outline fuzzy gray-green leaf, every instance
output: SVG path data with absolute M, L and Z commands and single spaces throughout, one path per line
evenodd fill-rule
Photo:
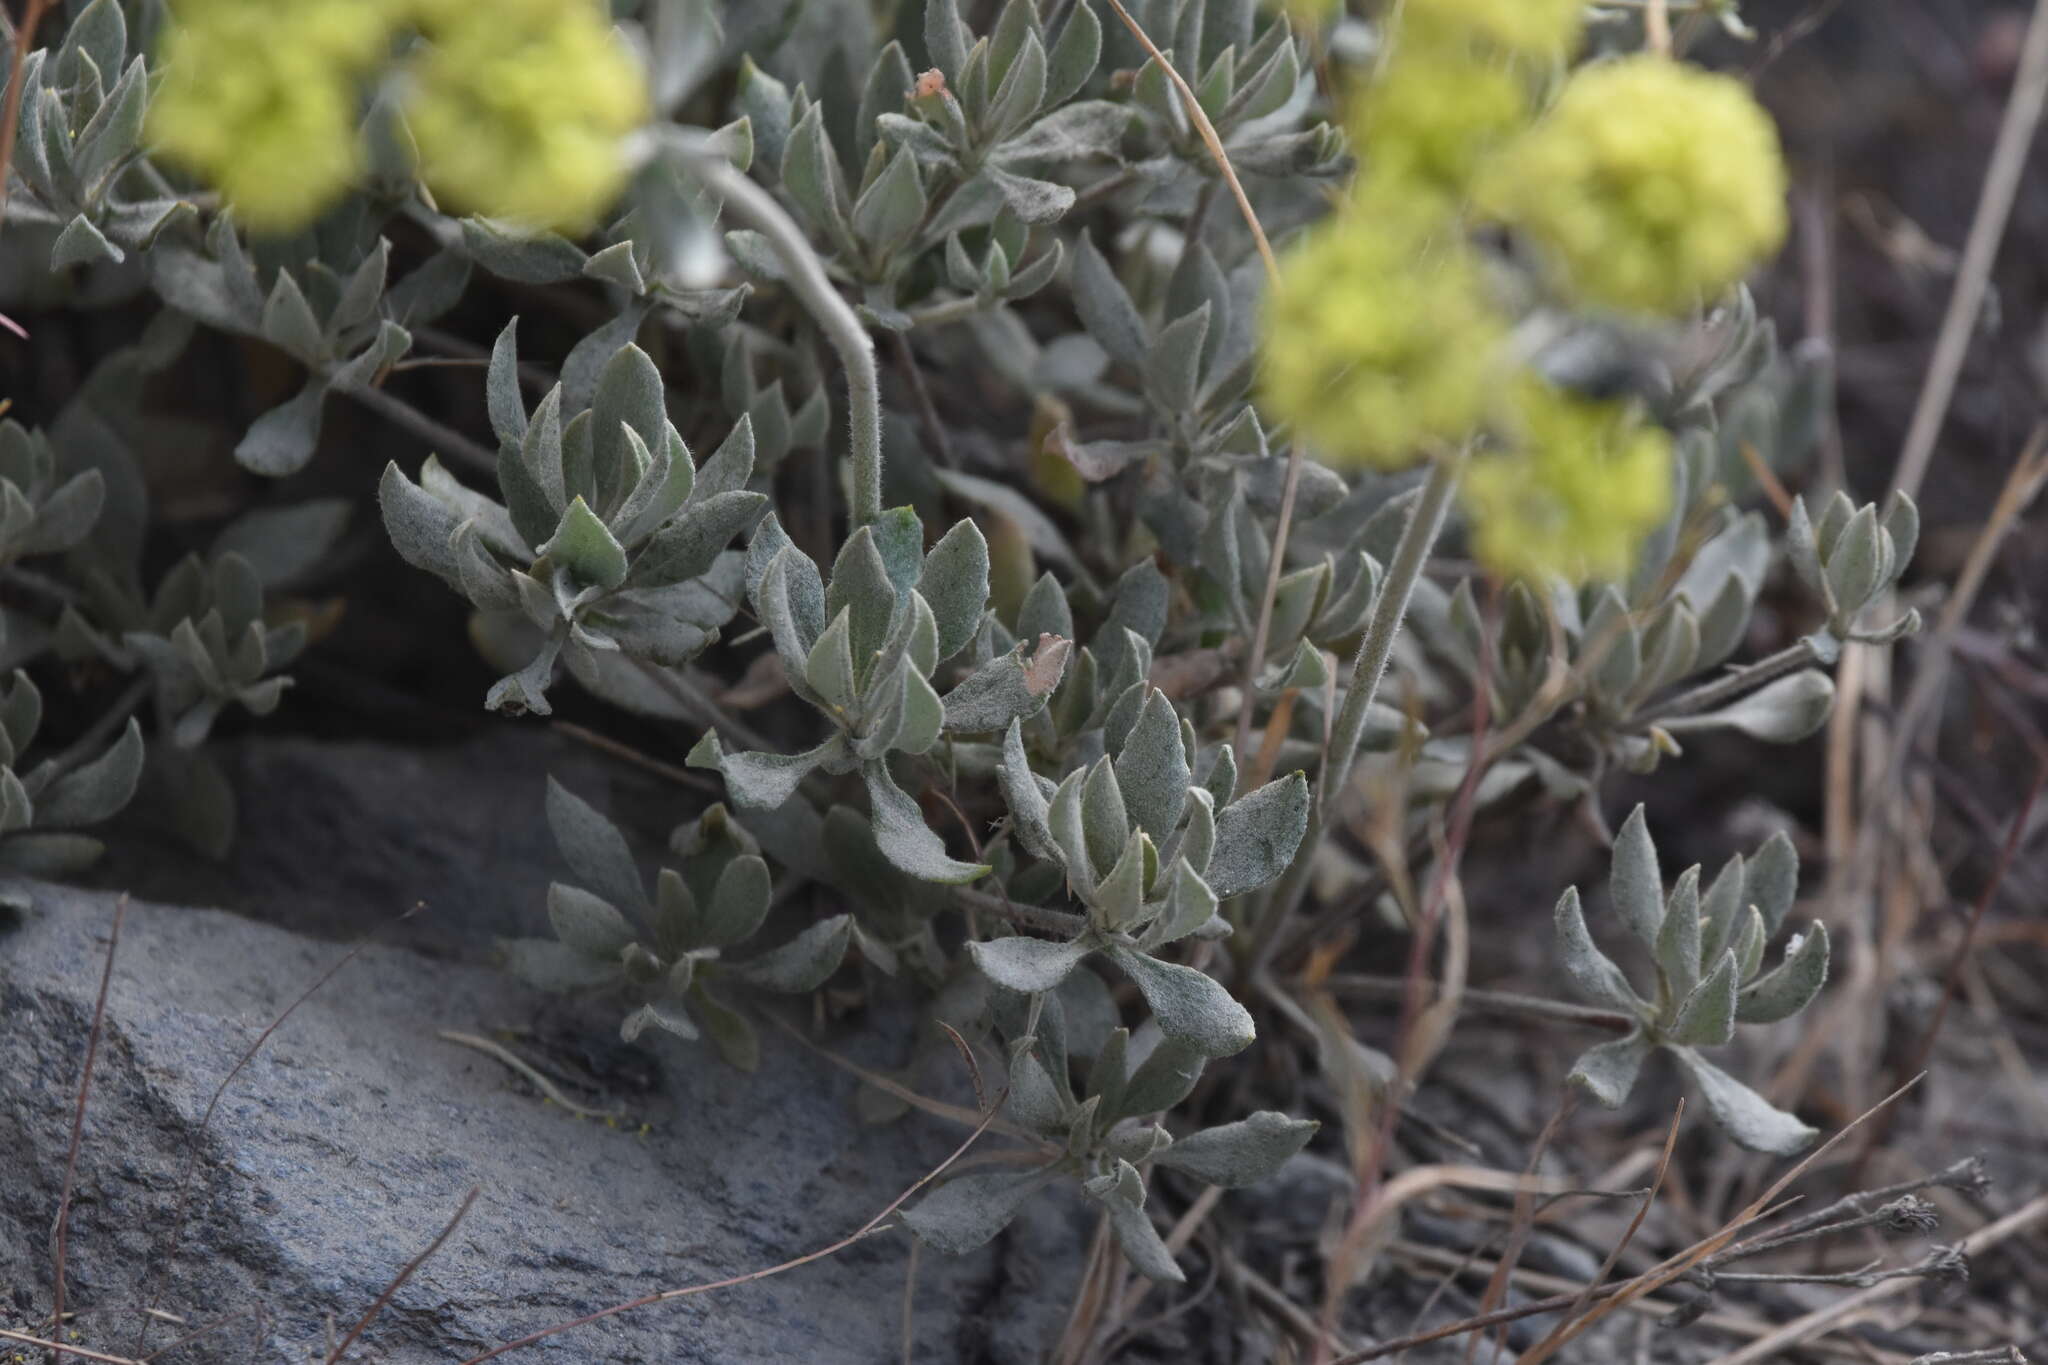
M 1132 822 L 1161 842 L 1177 827 L 1187 798 L 1191 772 L 1181 738 L 1179 717 L 1165 694 L 1155 689 L 1148 696 L 1115 761 L 1115 770 L 1126 810 Z
M 1818 1133 L 1792 1115 L 1776 1109 L 1760 1095 L 1685 1046 L 1670 1049 L 1694 1077 L 1714 1121 L 1738 1144 L 1753 1151 L 1780 1156 L 1792 1156 L 1810 1145 Z
M 1764 1024 L 1779 1022 L 1799 1013 L 1815 998 L 1827 980 L 1830 953 L 1828 934 L 1824 924 L 1816 920 L 1778 967 L 1743 988 L 1737 1000 L 1737 1017 L 1741 1022 Z
M 951 732 L 969 734 L 1000 730 L 1041 710 L 1062 675 L 1071 646 L 1066 640 L 1041 639 L 1034 657 L 1025 658 L 1029 643 L 1022 643 L 976 670 L 944 696 L 945 728 Z
M 633 562 L 631 577 L 633 587 L 660 587 L 702 576 L 731 541 L 758 521 L 769 505 L 765 494 L 736 488 L 692 501 L 670 525 L 656 533 Z
M 844 913 L 813 925 L 788 943 L 746 961 L 732 964 L 731 971 L 740 979 L 760 988 L 786 994 L 805 994 L 820 987 L 840 965 L 851 937 L 852 918 Z
M 1852 615 L 1868 602 L 1880 584 L 1883 559 L 1874 505 L 1865 505 L 1851 517 L 1836 539 L 1826 563 L 1826 579 L 1837 609 L 1844 617 Z
M 995 940 L 969 942 L 968 951 L 977 968 L 993 982 L 1027 994 L 1055 989 L 1091 950 L 1087 944 L 1079 941 L 1063 943 L 1029 937 L 1014 936 Z
M 735 803 L 750 809 L 772 810 L 780 807 L 793 796 L 805 777 L 829 756 L 844 750 L 837 736 L 812 750 L 794 755 L 749 751 L 725 753 L 715 733 L 707 733 L 686 757 L 691 766 L 716 768 L 723 773 Z
M 1825 723 L 1832 708 L 1834 685 L 1829 675 L 1816 669 L 1808 669 L 1776 681 L 1721 709 L 1699 715 L 1670 717 L 1660 723 L 1673 734 L 1729 728 L 1770 743 L 1793 743 L 1811 736 Z
M 851 708 L 857 696 L 855 671 L 850 644 L 850 609 L 842 608 L 813 646 L 805 662 L 805 680 L 820 699 L 831 706 L 843 710 Z
M 615 906 L 603 898 L 577 887 L 555 882 L 548 887 L 547 906 L 550 920 L 559 941 L 594 960 L 616 961 L 620 952 L 636 938 L 630 924 Z
M 1699 870 L 1696 865 L 1681 875 L 1666 906 L 1656 946 L 1657 960 L 1674 997 L 1683 999 L 1698 984 L 1702 964 L 1700 899 L 1698 890 Z
M 39 794 L 35 806 L 35 822 L 38 828 L 58 828 L 96 824 L 123 809 L 134 794 L 142 769 L 145 750 L 137 721 L 129 719 L 119 740 L 99 757 L 54 780 Z
M 588 803 L 550 776 L 546 794 L 546 816 L 562 856 L 584 885 L 614 904 L 645 910 L 649 904 L 636 862 L 619 829 Z
M 1114 948 L 1111 956 L 1139 988 L 1164 1034 L 1191 1045 L 1209 1057 L 1223 1057 L 1239 1052 L 1253 1041 L 1256 1033 L 1251 1016 L 1216 980 L 1193 968 L 1165 962 L 1128 948 Z
M 1714 967 L 1682 1001 L 1668 1031 L 1671 1041 L 1690 1046 L 1721 1046 L 1732 1038 L 1735 1020 L 1738 963 L 1732 951 L 1724 951 Z
M 1146 357 L 1146 381 L 1148 390 L 1160 409 L 1169 413 L 1180 413 L 1192 409 L 1199 389 L 1204 344 L 1211 322 L 1210 306 L 1206 303 L 1162 328 L 1153 342 Z
M 1614 1108 L 1623 1103 L 1632 1090 L 1651 1045 L 1646 1036 L 1638 1029 L 1621 1038 L 1589 1048 L 1579 1056 L 1567 1080 L 1583 1088 L 1605 1107 Z
M 1056 109 L 1078 94 L 1099 64 L 1102 45 L 1102 27 L 1088 0 L 1077 0 L 1048 57 L 1044 95 L 1045 107 Z
M 1639 804 L 1632 812 L 1617 835 L 1613 849 L 1610 879 L 1611 896 L 1616 909 L 1641 942 L 1652 948 L 1657 944 L 1663 916 L 1664 894 L 1656 851 L 1647 829 L 1644 808 Z
M 981 1173 L 959 1176 L 938 1187 L 902 1215 L 902 1222 L 922 1242 L 948 1254 L 961 1255 L 987 1244 L 1014 1219 L 1025 1202 L 1050 1179 L 1049 1172 L 1036 1171 Z M 950 4 L 935 0 L 934 7 L 951 11 Z
M 989 554 L 986 540 L 971 518 L 956 522 L 925 557 L 917 588 L 932 610 L 938 630 L 938 656 L 943 662 L 964 647 L 978 626 L 988 600 Z
M 909 239 L 926 217 L 927 200 L 914 153 L 907 146 L 898 150 L 878 177 L 853 204 L 851 222 L 854 233 L 877 259 L 884 258 Z
M 1113 359 L 1142 372 L 1150 348 L 1146 328 L 1126 290 L 1088 235 L 1084 234 L 1074 257 L 1073 292 L 1075 305 L 1087 330 Z
M 1305 776 L 1298 772 L 1267 784 L 1224 807 L 1217 815 L 1215 849 L 1204 876 L 1220 900 L 1265 886 L 1284 872 L 1295 856 L 1306 829 L 1309 797 Z
M 1746 902 L 1757 907 L 1762 916 L 1768 935 L 1775 935 L 1796 899 L 1798 876 L 1798 855 L 1788 836 L 1782 830 L 1774 833 L 1743 865 L 1743 896 Z
M 1172 1254 L 1142 1208 L 1113 1197 L 1104 1202 L 1114 1236 L 1125 1258 L 1135 1270 L 1155 1281 L 1178 1284 L 1185 1282 L 1185 1275 L 1174 1261 Z
M 728 947 L 746 941 L 760 926 L 768 912 L 771 895 L 771 879 L 765 861 L 757 855 L 743 854 L 732 859 L 719 876 L 707 905 L 699 908 L 701 917 L 699 935 L 703 946 Z
M 1178 1140 L 1155 1159 L 1157 1164 L 1179 1170 L 1211 1185 L 1235 1189 L 1258 1183 L 1268 1178 L 1304 1147 L 1320 1125 L 1313 1120 L 1295 1119 L 1273 1111 L 1258 1111 L 1239 1121 L 1200 1131 Z
M 609 530 L 579 495 L 568 506 L 550 541 L 541 548 L 542 552 L 567 569 L 581 582 L 607 589 L 617 588 L 625 579 L 628 568 L 626 552 Z
M 1019 842 L 1036 857 L 1057 862 L 1062 857 L 1050 831 L 1048 803 L 1030 767 L 1023 745 L 1021 724 L 1013 719 L 1006 732 L 1002 760 L 997 771 L 998 781 L 1011 814 L 1011 827 Z
M 591 988 L 620 980 L 621 969 L 616 960 L 608 963 L 586 955 L 555 939 L 525 938 L 502 941 L 499 946 L 503 964 L 510 973 L 540 989 L 557 992 Z
M 1621 969 L 1598 949 L 1587 930 L 1577 889 L 1570 886 L 1561 896 L 1554 910 L 1555 931 L 1568 974 L 1583 996 L 1594 1003 L 1618 1009 L 1634 1017 L 1640 1017 L 1646 1005 L 1634 992 Z
M 928 826 L 916 801 L 898 787 L 884 763 L 870 760 L 861 767 L 873 810 L 875 839 L 879 848 L 894 866 L 920 880 L 953 884 L 971 882 L 991 870 L 987 865 L 961 862 L 948 856 L 943 840 Z

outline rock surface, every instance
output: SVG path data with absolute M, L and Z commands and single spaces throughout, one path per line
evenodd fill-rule
M 239 833 L 224 863 L 212 863 L 138 819 L 127 819 L 108 836 L 108 858 L 88 873 L 91 883 L 167 902 L 229 909 L 293 931 L 350 941 L 376 927 L 384 940 L 438 955 L 478 960 L 497 935 L 546 934 L 546 884 L 566 873 L 545 820 L 544 792 L 551 773 L 626 827 L 644 851 L 658 848 L 670 830 L 717 796 L 662 783 L 537 724 L 506 723 L 456 745 L 428 747 L 370 741 L 330 742 L 295 736 L 253 735 L 215 749 L 237 795 Z M 426 912 L 400 926 L 390 921 L 421 902 Z
M 290 1017 L 228 1089 L 206 1132 L 196 1130 L 211 1093 L 255 1036 L 343 950 L 227 914 L 134 902 L 121 934 L 78 1168 L 67 1285 L 80 1342 L 120 1354 L 131 1346 L 189 1151 L 200 1159 L 162 1306 L 200 1324 L 259 1309 L 166 1359 L 232 1362 L 319 1359 L 330 1319 L 346 1327 L 436 1234 L 472 1186 L 482 1191 L 461 1227 L 403 1288 L 352 1357 L 400 1363 L 457 1361 L 511 1337 L 645 1293 L 773 1265 L 847 1235 L 947 1153 L 962 1134 L 925 1120 L 868 1130 L 853 1119 L 854 1078 L 766 1027 L 762 1071 L 748 1077 L 678 1043 L 629 1090 L 616 1069 L 608 1099 L 631 1114 L 616 1130 L 546 1104 L 499 1062 L 436 1037 L 446 1028 L 485 1033 L 553 1014 L 553 1035 L 616 1044 L 616 1010 L 562 1011 L 497 973 L 390 947 L 371 947 Z M 28 884 L 26 913 L 0 920 L 0 1219 L 0 1321 L 19 1330 L 49 1308 L 49 1230 L 61 1187 L 72 1102 L 115 903 L 113 895 Z M 897 1361 L 908 1238 L 888 1231 L 784 1276 L 628 1314 L 558 1336 L 511 1359 L 623 1362 Z M 1058 1330 L 1086 1238 L 1055 1205 L 973 1257 L 918 1256 L 914 1358 L 938 1362 L 1033 1359 Z M 843 1046 L 869 1064 L 893 1065 L 902 1042 L 870 1031 Z M 154 1349 L 176 1334 L 157 1327 Z

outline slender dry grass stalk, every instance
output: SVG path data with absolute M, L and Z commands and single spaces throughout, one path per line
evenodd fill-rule
M 459 1365 L 476 1365 L 535 1344 L 548 1338 L 625 1312 L 769 1278 L 834 1255 L 877 1231 L 891 1215 L 961 1158 L 993 1124 L 1008 1093 L 1005 1088 L 969 1135 L 948 1157 L 918 1179 L 853 1233 L 820 1249 L 770 1267 L 722 1279 L 649 1294 L 532 1332 L 462 1361 Z
M 130 901 L 125 893 L 117 900 L 74 1107 L 61 1194 L 53 1226 L 54 1266 L 52 1336 L 58 1339 L 51 1348 L 51 1365 L 59 1364 L 67 1348 L 61 1344 L 65 1319 L 65 1284 L 69 1244 L 68 1217 L 74 1192 L 77 1163 L 82 1144 L 83 1126 L 93 1072 L 104 1024 L 104 1016 L 121 930 Z
M 375 1320 L 403 1286 L 431 1256 L 435 1254 L 453 1233 L 479 1196 L 482 1187 L 471 1187 L 454 1213 L 431 1242 L 394 1276 L 370 1307 L 325 1357 L 324 1365 L 338 1365 L 349 1348 Z

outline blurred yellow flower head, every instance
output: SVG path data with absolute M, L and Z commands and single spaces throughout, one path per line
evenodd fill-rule
M 1485 211 L 1520 229 L 1549 254 L 1568 289 L 1590 303 L 1658 314 L 1679 312 L 1729 287 L 1779 247 L 1786 232 L 1786 173 L 1774 124 L 1740 81 L 1654 56 L 1639 56 L 1576 70 L 1551 110 L 1526 134 L 1488 163 L 1474 194 Z
M 1354 144 L 1360 149 L 1369 183 L 1366 194 L 1419 189 L 1460 201 L 1484 156 L 1524 127 L 1530 115 L 1529 91 L 1523 75 L 1507 64 L 1464 49 L 1426 45 L 1411 47 L 1402 44 L 1355 103 L 1351 123 Z
M 1411 463 L 1435 444 L 1461 439 L 1479 418 L 1504 327 L 1488 300 L 1482 273 L 1457 229 L 1414 208 L 1372 203 L 1333 216 L 1286 255 L 1265 306 L 1262 386 L 1269 408 L 1330 461 L 1392 468 Z
M 161 56 L 163 83 L 149 110 L 149 134 L 162 152 L 209 177 L 245 222 L 262 230 L 287 231 L 305 225 L 345 192 L 365 161 L 359 124 L 370 89 L 390 66 L 430 187 L 456 209 L 567 230 L 586 229 L 615 198 L 626 176 L 622 139 L 646 118 L 648 93 L 638 63 L 613 34 L 603 5 L 584 0 L 185 0 L 176 6 Z
M 1402 13 L 1401 30 L 1404 40 L 1469 45 L 1475 42 L 1505 54 L 1541 60 L 1568 56 L 1579 42 L 1586 0 L 1408 0 Z
M 1489 570 L 1504 578 L 1560 576 L 1573 582 L 1619 578 L 1627 574 L 1642 541 L 1670 512 L 1672 447 L 1666 431 L 1643 423 L 1628 405 L 1581 399 L 1529 378 L 1517 386 L 1503 435 L 1508 448 L 1474 458 L 1462 488 L 1476 554 Z

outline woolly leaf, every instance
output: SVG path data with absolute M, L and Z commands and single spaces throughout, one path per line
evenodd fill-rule
M 1091 949 L 1083 942 L 1062 943 L 1020 936 L 968 943 L 968 951 L 976 966 L 991 980 L 1007 988 L 1026 993 L 1048 992 L 1058 986 Z
M 975 880 L 991 870 L 988 865 L 961 862 L 947 855 L 943 841 L 927 824 L 915 800 L 897 786 L 884 763 L 870 760 L 861 767 L 873 810 L 875 841 L 892 865 L 921 880 L 957 884 Z
M 1594 1046 L 1580 1055 L 1567 1079 L 1583 1088 L 1605 1107 L 1614 1108 L 1624 1102 L 1633 1088 L 1644 1060 L 1651 1049 L 1650 1040 L 1638 1029 L 1622 1038 Z
M 1266 1180 L 1305 1146 L 1320 1125 L 1313 1120 L 1295 1119 L 1273 1111 L 1259 1111 L 1237 1122 L 1203 1130 L 1178 1140 L 1155 1159 L 1157 1164 L 1179 1170 L 1207 1183 L 1227 1188 L 1241 1188 Z
M 1737 984 L 1737 965 L 1734 952 L 1723 953 L 1713 969 L 1683 1000 L 1668 1031 L 1672 1041 L 1691 1046 L 1720 1046 L 1732 1038 L 1735 1019 Z
M 1216 847 L 1204 876 L 1220 900 L 1265 886 L 1284 872 L 1295 856 L 1307 827 L 1308 791 L 1305 775 L 1299 772 L 1269 783 L 1224 807 L 1216 816 Z
M 1664 893 L 1656 850 L 1647 829 L 1644 807 L 1639 804 L 1632 812 L 1616 837 L 1612 853 L 1610 888 L 1614 907 L 1642 943 L 1654 949 L 1658 941 L 1664 910 Z
M 761 988 L 785 994 L 805 994 L 820 987 L 838 967 L 851 940 L 852 916 L 841 914 L 811 926 L 788 943 L 746 961 L 732 964 L 730 970 L 740 979 Z
M 1741 991 L 1737 1003 L 1737 1017 L 1741 1022 L 1764 1024 L 1778 1022 L 1802 1011 L 1814 999 L 1826 981 L 1829 965 L 1829 938 L 1825 926 L 1817 919 L 1776 969 L 1754 981 Z
M 1256 1038 L 1251 1015 L 1214 979 L 1190 967 L 1167 963 L 1131 949 L 1119 947 L 1111 949 L 1111 956 L 1140 989 L 1165 1035 L 1193 1046 L 1208 1057 L 1228 1056 L 1242 1050 Z
M 1778 1110 L 1756 1092 L 1705 1060 L 1690 1048 L 1674 1046 L 1671 1050 L 1694 1077 L 1714 1121 L 1738 1144 L 1750 1150 L 1778 1156 L 1790 1156 L 1806 1148 L 1819 1133 L 1790 1114 Z
M 631 925 L 614 905 L 599 896 L 567 884 L 553 882 L 548 889 L 547 905 L 550 922 L 559 940 L 576 951 L 597 960 L 617 963 L 620 953 L 637 938 Z
M 1014 1219 L 1026 1200 L 1050 1179 L 1049 1172 L 1036 1170 L 963 1175 L 943 1184 L 902 1215 L 902 1222 L 924 1243 L 948 1254 L 959 1255 L 975 1250 L 990 1241 Z M 935 0 L 933 8 L 952 9 L 944 0 Z
M 1555 931 L 1568 973 L 1581 993 L 1592 1002 L 1618 1009 L 1633 1016 L 1640 1016 L 1646 1007 L 1630 986 L 1623 971 L 1598 949 L 1587 930 L 1577 889 L 1571 886 L 1562 894 L 1554 910 Z
M 1163 840 L 1177 827 L 1189 793 L 1190 768 L 1181 736 L 1179 716 L 1164 693 L 1151 688 L 1136 723 L 1124 739 L 1114 766 L 1127 813 L 1140 829 L 1150 832 L 1157 840 Z
M 1768 935 L 1776 935 L 1796 897 L 1798 874 L 1798 858 L 1796 850 L 1783 831 L 1775 832 L 1744 864 L 1742 881 L 1743 899 L 1761 912 Z
M 583 884 L 610 902 L 642 910 L 650 908 L 637 865 L 624 838 L 616 826 L 551 776 L 547 782 L 546 807 L 548 821 L 562 856 Z

